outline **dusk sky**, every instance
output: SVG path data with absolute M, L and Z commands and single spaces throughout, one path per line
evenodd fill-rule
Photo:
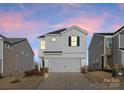
M 87 44 L 87 48 L 89 44 L 92 37 L 93 33 L 98 32 L 114 32 L 118 29 L 124 25 L 124 4 L 0 4 L 0 34 L 1 34 L 7 37 L 26 37 L 30 43 L 34 51 L 35 55 L 35 60 L 37 60 L 38 43 L 38 39 L 37 37 L 49 32 L 63 28 L 67 28 L 74 25 L 78 26 L 87 31 L 88 31 Z

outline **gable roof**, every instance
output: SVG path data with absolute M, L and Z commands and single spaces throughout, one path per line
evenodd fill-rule
M 46 33 L 47 34 L 59 34 L 64 31 L 68 29 L 66 28 L 62 28 L 64 29 L 61 29 L 54 31 Z M 44 38 L 45 36 L 46 35 L 42 35 L 37 38 Z
M 69 31 L 71 29 L 75 28 L 82 31 L 83 32 L 87 34 L 87 31 L 84 30 L 76 26 L 72 26 L 68 28 L 63 28 L 58 30 L 46 33 L 45 35 L 42 35 L 37 38 L 40 38 L 45 37 L 46 34 L 48 35 L 53 34 L 60 34 L 66 32 L 64 31 Z
M 3 40 L 4 41 L 12 45 L 22 42 L 26 40 L 26 38 L 8 38 L 0 34 L 0 36 Z
M 121 29 L 124 29 L 124 26 L 122 26 L 122 27 L 113 33 L 96 33 L 94 34 L 105 35 L 109 36 L 114 35 L 119 32 L 123 30 Z
M 62 28 L 64 29 L 60 29 L 55 31 L 53 31 L 46 34 L 59 34 L 64 31 L 68 29 L 66 28 Z
M 8 41 L 13 44 L 16 44 L 22 42 L 26 40 L 26 38 L 8 38 Z
M 113 33 L 115 34 L 121 31 L 124 27 L 123 25 L 122 27 L 115 32 Z
M 87 31 L 77 26 L 74 25 L 70 27 L 66 30 L 61 33 L 63 33 L 69 31 L 73 29 L 75 29 L 82 32 L 86 34 L 89 33 Z
M 46 35 L 42 35 L 37 38 L 44 38 L 45 36 Z
M 115 33 L 96 33 L 94 34 L 106 35 L 113 35 Z

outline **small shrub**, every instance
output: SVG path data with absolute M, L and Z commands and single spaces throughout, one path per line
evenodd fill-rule
M 112 70 L 112 75 L 113 77 L 120 76 L 124 76 L 124 68 L 122 67 L 114 67 Z
M 87 71 L 87 66 L 83 66 L 81 69 L 81 73 L 86 73 Z
M 41 70 L 44 74 L 45 72 L 48 73 L 48 68 L 41 68 Z
M 24 72 L 25 76 L 40 75 L 43 75 L 45 72 L 48 73 L 48 69 L 46 68 L 42 68 L 40 72 L 38 69 L 34 69 L 29 71 Z

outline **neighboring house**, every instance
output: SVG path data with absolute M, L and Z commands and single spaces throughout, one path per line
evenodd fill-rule
M 111 33 L 95 33 L 92 38 L 91 42 L 89 46 L 89 69 L 95 70 L 99 70 L 112 69 L 113 66 L 118 65 L 124 66 L 124 25 L 123 27 L 116 31 L 117 32 Z
M 80 72 L 81 70 L 82 64 L 86 63 L 86 40 L 87 32 L 84 30 L 76 26 L 73 26 L 69 28 L 64 28 L 59 30 L 47 33 L 46 34 L 39 37 L 39 56 L 42 62 L 42 66 L 43 65 L 43 61 L 44 59 L 47 60 L 48 64 L 49 72 Z M 46 65 L 45 63 L 44 66 Z
M 0 36 L 0 75 L 2 76 L 6 76 L 16 74 L 14 73 L 18 71 L 20 74 L 26 71 L 33 69 L 34 54 L 33 53 L 32 49 L 29 44 L 26 38 L 7 38 L 1 35 Z

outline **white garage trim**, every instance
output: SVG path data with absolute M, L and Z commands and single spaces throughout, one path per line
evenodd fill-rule
M 61 58 L 48 58 L 49 62 L 49 72 L 81 72 L 81 58 L 65 58 L 59 57 Z

